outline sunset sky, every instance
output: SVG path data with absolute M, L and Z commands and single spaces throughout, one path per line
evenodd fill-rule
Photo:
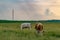
M 12 9 L 14 9 L 14 20 L 47 20 L 56 19 L 60 20 L 60 0 L 0 0 L 0 20 L 12 20 Z

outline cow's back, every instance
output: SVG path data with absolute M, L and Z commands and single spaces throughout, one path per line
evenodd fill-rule
M 43 29 L 43 24 L 42 23 L 38 23 L 35 25 L 35 29 L 38 30 L 42 31 Z
M 20 25 L 26 27 L 27 26 L 31 26 L 31 23 L 23 23 Z

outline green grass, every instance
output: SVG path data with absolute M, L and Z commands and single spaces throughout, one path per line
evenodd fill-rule
M 57 23 L 51 22 L 45 22 L 47 23 L 43 22 L 44 27 L 44 31 L 45 31 L 43 36 L 40 36 L 35 33 L 35 31 L 34 27 L 35 23 L 32 23 L 32 30 L 25 29 L 21 30 L 20 29 L 20 24 L 22 23 L 0 23 L 0 40 L 60 40 L 60 23 L 58 21 Z

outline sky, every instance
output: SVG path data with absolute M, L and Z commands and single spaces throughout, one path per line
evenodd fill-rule
M 0 0 L 0 20 L 12 20 L 12 11 L 14 8 L 14 20 L 49 20 L 53 19 L 60 20 L 60 0 Z

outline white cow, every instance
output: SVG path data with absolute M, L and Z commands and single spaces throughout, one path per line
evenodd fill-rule
M 31 31 L 31 23 L 22 23 L 21 26 L 21 30 L 25 28 L 29 28 Z

